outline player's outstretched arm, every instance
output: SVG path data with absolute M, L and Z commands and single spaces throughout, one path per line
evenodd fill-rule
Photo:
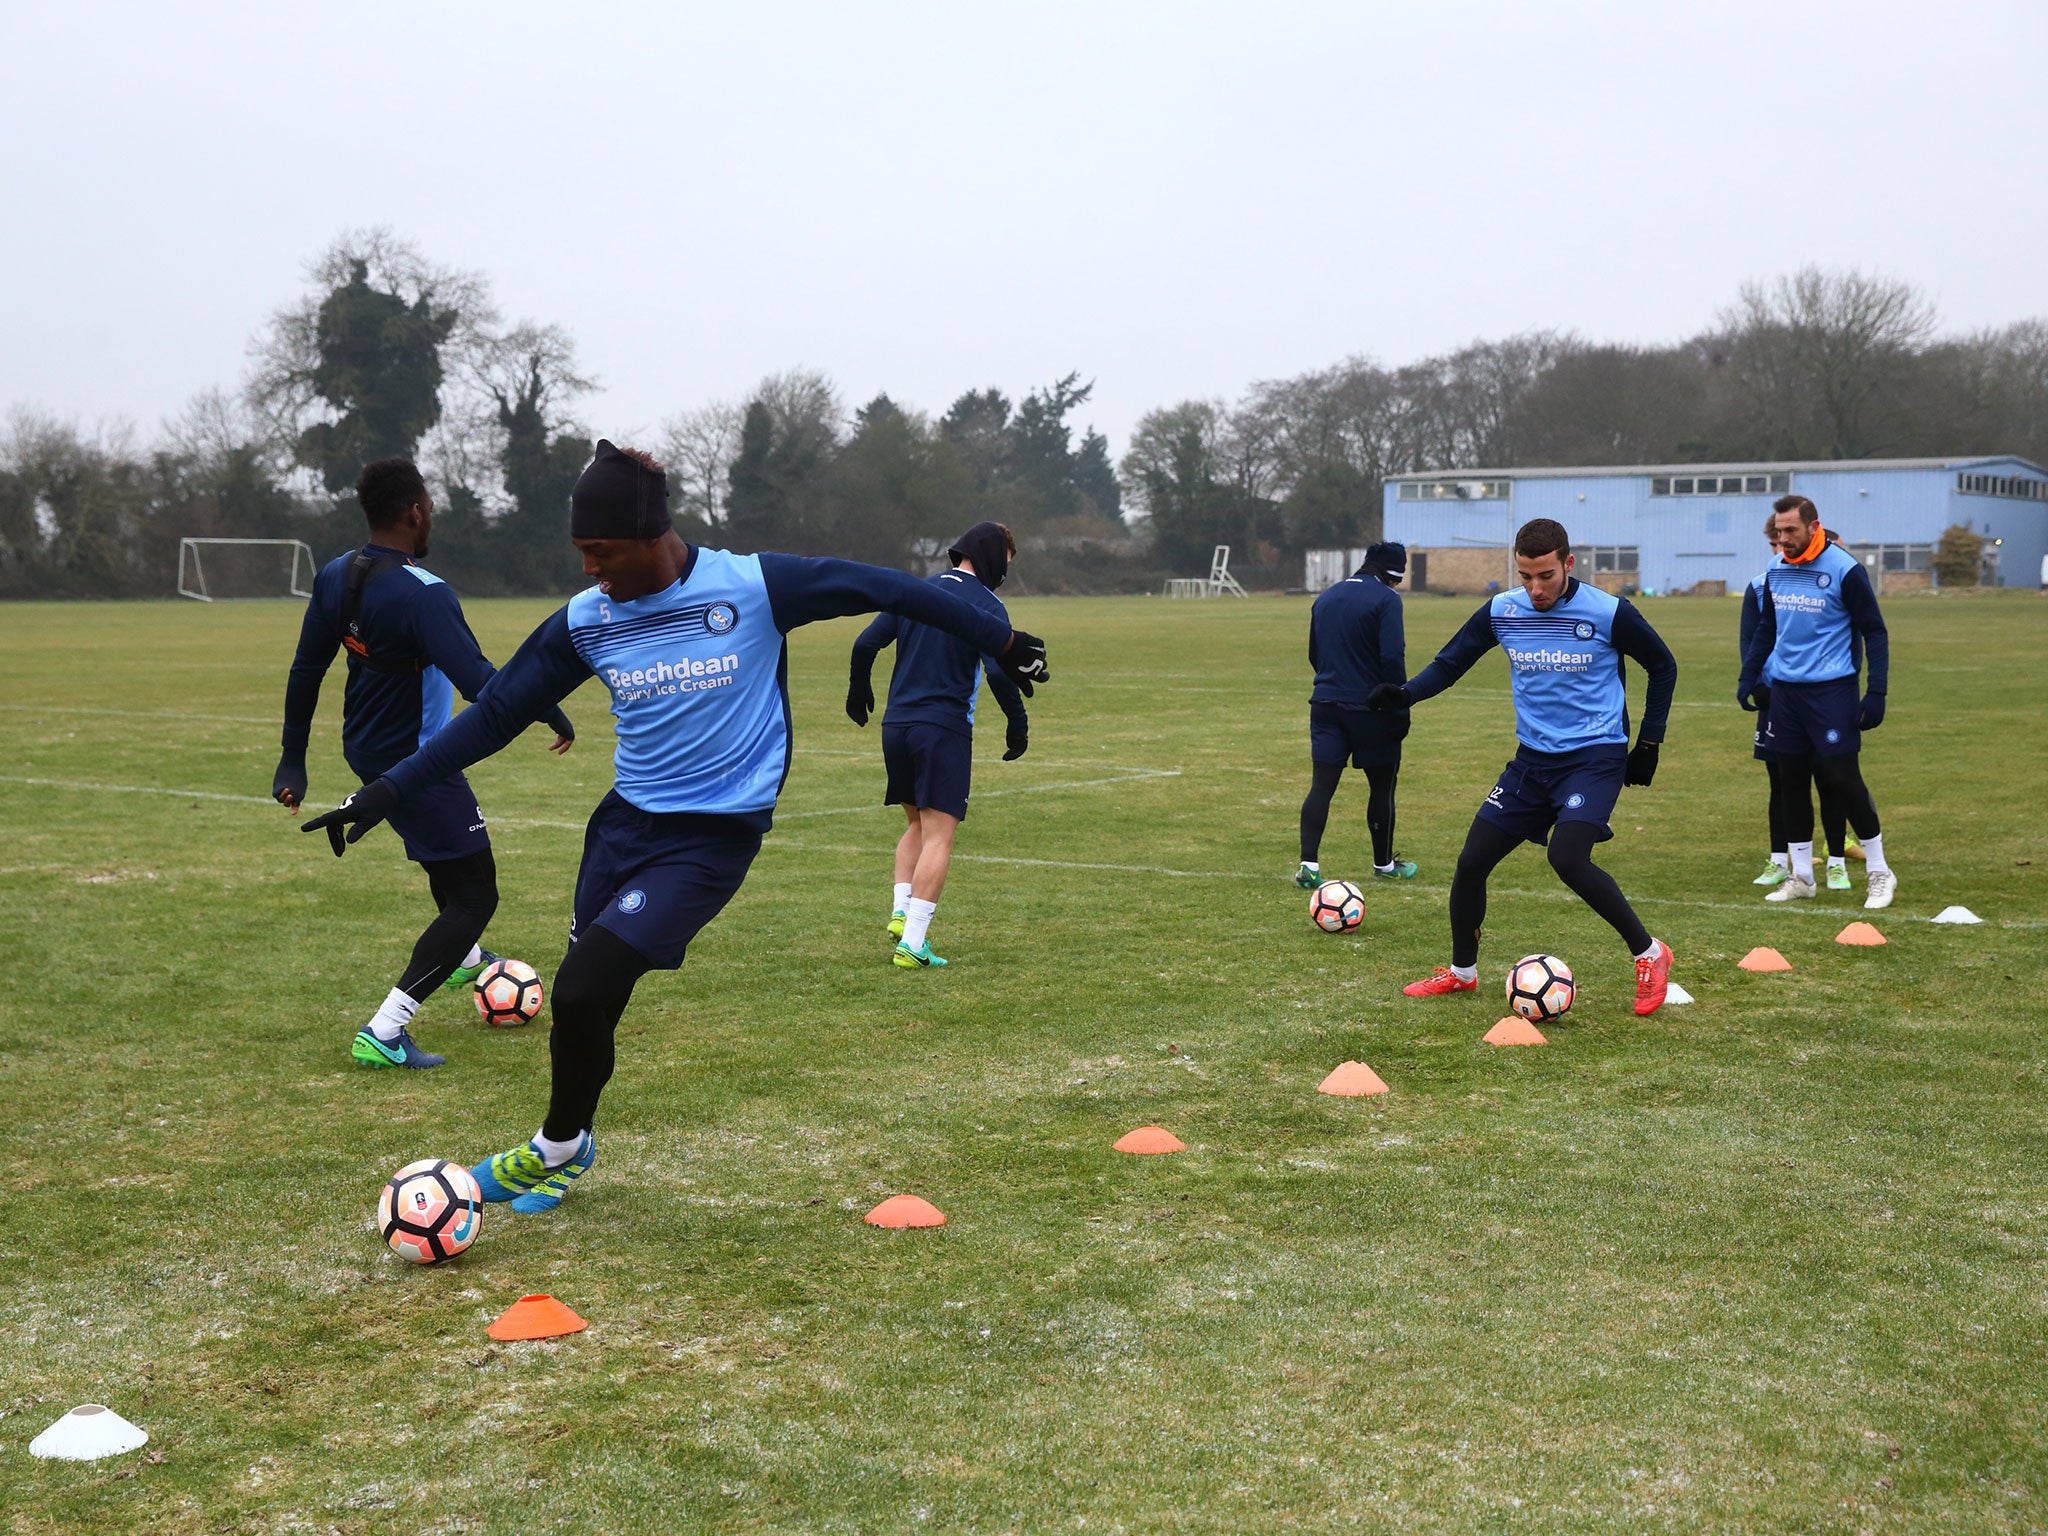
M 280 759 L 273 777 L 272 797 L 296 814 L 307 793 L 306 753 L 324 677 L 340 647 L 342 637 L 334 614 L 321 600 L 317 592 L 307 603 L 298 646 L 289 672 L 285 700 Z
M 474 704 L 423 747 L 345 801 L 341 807 L 307 823 L 302 831 L 327 830 L 337 856 L 343 851 L 343 826 L 350 828 L 345 841 L 352 843 L 390 814 L 391 807 L 500 750 L 583 682 L 591 673 L 570 639 L 565 608 L 557 611 L 527 638 L 515 655 L 480 692 Z
M 1861 641 L 1862 657 L 1868 668 L 1866 685 L 1859 718 L 1859 729 L 1866 731 L 1876 729 L 1884 719 L 1888 686 L 1889 641 L 1888 632 L 1867 573 L 1860 564 L 1845 575 L 1841 588 L 1841 597 L 1851 623 L 1853 637 Z
M 758 556 L 777 628 L 784 633 L 809 622 L 864 613 L 884 612 L 929 625 L 965 640 L 990 656 L 1013 681 L 1035 683 L 1050 680 L 1044 642 L 923 581 L 897 570 L 827 557 L 804 557 L 766 553 Z
M 1406 684 L 1382 683 L 1368 696 L 1368 707 L 1377 710 L 1403 709 L 1432 697 L 1450 687 L 1498 643 L 1492 627 L 1490 600 L 1479 608 L 1445 645 L 1430 664 Z
M 1777 620 L 1774 601 L 1767 580 L 1760 595 L 1758 619 L 1746 646 L 1738 682 L 1737 701 L 1744 710 L 1754 712 L 1768 704 L 1769 690 L 1762 682 L 1764 670 L 1774 649 L 1777 635 Z

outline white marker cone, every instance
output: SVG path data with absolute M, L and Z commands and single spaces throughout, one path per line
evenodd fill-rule
M 1952 905 L 1945 908 L 1930 921 L 1939 924 L 1982 924 L 1983 920 L 1966 907 L 1957 905 Z
M 1677 1005 L 1693 1003 L 1696 999 L 1680 985 L 1674 982 L 1667 983 L 1666 1005 Z
M 31 1442 L 30 1453 L 38 1458 L 83 1461 L 97 1459 L 137 1449 L 148 1441 L 147 1433 L 104 1405 L 86 1404 L 70 1410 Z

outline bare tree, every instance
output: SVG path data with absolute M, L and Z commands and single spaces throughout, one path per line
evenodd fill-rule
M 1901 413 L 1885 409 L 1935 329 L 1936 311 L 1918 290 L 1906 282 L 1853 270 L 1834 272 L 1811 266 L 1769 282 L 1745 282 L 1734 305 L 1719 316 L 1740 393 L 1753 421 L 1784 457 L 1860 458 L 1885 450 L 1904 424 Z
M 673 486 L 677 488 L 677 509 L 711 527 L 717 527 L 724 521 L 724 499 L 729 488 L 729 472 L 738 452 L 744 406 L 737 401 L 716 401 L 666 417 L 661 424 L 657 450 Z

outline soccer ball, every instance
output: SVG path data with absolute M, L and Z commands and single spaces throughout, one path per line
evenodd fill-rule
M 491 964 L 475 979 L 474 994 L 478 1011 L 487 1024 L 501 1028 L 519 1027 L 529 1023 L 541 1012 L 544 999 L 542 983 L 533 968 L 521 961 L 501 958 Z
M 1363 893 L 1356 884 L 1345 879 L 1322 883 L 1312 894 L 1310 913 L 1317 926 L 1327 932 L 1340 933 L 1352 931 L 1360 925 L 1363 915 Z
M 1575 985 L 1570 967 L 1554 956 L 1535 954 L 1518 961 L 1509 971 L 1506 986 L 1508 1002 L 1514 1012 L 1531 1021 L 1547 1022 L 1557 1019 L 1570 1009 L 1575 999 Z
M 378 1205 L 379 1230 L 389 1246 L 402 1257 L 423 1265 L 446 1261 L 472 1245 L 481 1228 L 481 1191 L 471 1172 L 461 1165 L 430 1157 L 406 1165 L 385 1184 Z

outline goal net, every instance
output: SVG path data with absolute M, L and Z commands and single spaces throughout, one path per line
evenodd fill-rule
M 317 568 L 309 545 L 296 539 L 184 538 L 180 540 L 177 592 L 182 596 L 202 601 L 311 596 L 311 585 Z

